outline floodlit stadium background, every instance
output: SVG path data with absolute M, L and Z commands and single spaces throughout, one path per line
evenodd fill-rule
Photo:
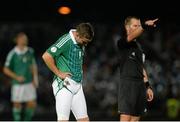
M 147 56 L 147 60 L 146 64 L 150 79 L 150 80 L 153 85 L 155 96 L 154 101 L 148 104 L 149 109 L 148 113 L 142 117 L 142 120 L 180 120 L 180 38 L 180 17 L 178 14 L 178 5 L 172 1 L 165 1 L 158 3 L 154 1 L 146 1 L 142 2 L 138 1 L 119 1 L 71 0 L 18 0 L 13 1 L 8 0 L 0 2 L 0 72 L 0 121 L 7 120 L 12 120 L 10 97 L 10 79 L 2 73 L 2 68 L 8 51 L 14 46 L 13 39 L 18 32 L 23 31 L 29 36 L 29 46 L 34 48 L 39 70 L 39 78 L 40 84 L 38 90 L 38 105 L 33 120 L 56 120 L 56 116 L 54 104 L 54 99 L 51 86 L 52 80 L 52 73 L 47 68 L 41 58 L 43 52 L 64 33 L 69 31 L 74 25 L 80 22 L 90 22 L 93 24 L 95 31 L 95 37 L 92 43 L 87 48 L 87 52 L 84 63 L 84 90 L 87 102 L 90 120 L 118 120 L 119 118 L 117 112 L 117 95 L 118 73 L 116 55 L 116 41 L 119 37 L 120 25 L 125 17 L 131 15 L 135 15 L 145 19 L 159 18 L 157 26 L 154 30 L 146 32 L 142 35 L 140 39 Z M 73 115 L 70 120 L 74 120 Z

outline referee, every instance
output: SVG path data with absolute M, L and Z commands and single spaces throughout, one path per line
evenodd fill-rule
M 136 38 L 140 36 L 146 28 L 151 27 L 156 27 L 155 23 L 158 19 L 144 21 L 144 22 L 140 21 L 140 19 L 134 16 L 130 16 L 125 19 L 121 33 L 121 37 L 118 41 L 119 56 L 120 70 L 120 76 L 118 100 L 118 111 L 120 115 L 120 121 L 138 121 L 140 120 L 140 116 L 145 112 L 146 112 L 146 101 L 152 101 L 153 99 L 153 92 L 151 87 L 148 81 L 148 79 L 146 71 L 144 67 L 145 55 L 141 47 Z

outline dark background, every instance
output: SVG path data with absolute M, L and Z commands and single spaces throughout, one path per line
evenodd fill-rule
M 110 0 L 105 1 L 89 0 L 39 0 L 22 0 L 10 1 L 6 0 L 8 1 L 2 1 L 0 5 L 1 22 L 2 21 L 48 21 L 56 19 L 60 20 L 69 18 L 73 19 L 72 21 L 75 19 L 81 19 L 86 20 L 103 22 L 103 21 L 107 22 L 108 21 L 116 21 L 121 20 L 121 18 L 126 16 L 129 15 L 137 15 L 143 17 L 157 17 L 162 18 L 161 21 L 168 21 L 177 21 L 179 20 L 178 13 L 178 5 L 177 1 L 157 1 L 153 0 L 149 1 L 131 0 L 127 1 L 123 0 L 119 1 L 115 0 L 109 1 Z M 60 16 L 57 12 L 57 7 L 65 5 L 68 6 L 72 8 L 72 14 L 65 17 Z
M 141 120 L 180 120 L 179 108 L 180 108 L 180 56 L 180 27 L 179 4 L 175 1 L 157 1 L 153 0 L 149 1 L 139 1 L 135 0 L 131 1 L 126 0 L 108 0 L 104 1 L 92 0 L 10 0 L 5 0 L 0 2 L 0 72 L 0 120 L 12 120 L 10 97 L 10 79 L 2 73 L 2 68 L 7 54 L 15 45 L 12 40 L 18 32 L 23 31 L 29 36 L 29 46 L 34 48 L 39 70 L 39 79 L 40 85 L 37 90 L 38 94 L 38 105 L 33 120 L 56 120 L 56 116 L 54 104 L 54 98 L 51 86 L 53 74 L 46 67 L 41 57 L 44 51 L 63 34 L 80 22 L 90 22 L 94 26 L 95 32 L 95 36 L 93 41 L 87 48 L 87 55 L 85 56 L 84 67 L 85 71 L 84 82 L 84 91 L 86 96 L 88 108 L 88 112 L 91 120 L 118 120 L 117 107 L 118 70 L 116 57 L 117 59 L 116 41 L 119 37 L 120 25 L 127 16 L 137 16 L 143 19 L 151 19 L 158 18 L 157 27 L 143 34 L 140 39 L 147 56 L 147 68 L 151 83 L 152 83 L 155 95 L 154 100 L 148 104 L 148 113 L 143 116 Z M 72 13 L 68 15 L 60 15 L 57 11 L 58 7 L 65 5 L 68 6 L 72 9 Z M 75 119 L 71 114 L 71 120 Z

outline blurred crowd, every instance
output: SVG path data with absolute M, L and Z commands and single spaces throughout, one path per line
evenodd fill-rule
M 145 31 L 143 35 L 139 39 L 140 43 L 141 43 L 146 55 L 146 61 L 145 65 L 155 94 L 154 100 L 148 104 L 148 113 L 144 115 L 143 120 L 175 120 L 180 119 L 180 54 L 180 27 L 172 23 L 167 24 L 162 24 L 151 30 Z M 119 40 L 120 23 L 93 23 L 95 31 L 95 36 L 92 42 L 87 46 L 84 61 L 84 90 L 87 102 L 89 115 L 91 120 L 118 120 L 117 105 L 117 100 L 119 73 L 117 55 L 118 53 L 116 45 L 118 38 Z M 0 55 L 1 53 L 0 64 L 0 120 L 8 120 L 12 118 L 11 112 L 10 93 L 10 79 L 2 73 L 2 69 L 7 53 L 14 47 L 13 39 L 16 34 L 21 31 L 25 32 L 29 38 L 29 46 L 34 48 L 39 74 L 39 86 L 37 90 L 38 96 L 38 104 L 35 115 L 34 120 L 56 120 L 54 98 L 51 86 L 53 74 L 45 65 L 41 57 L 43 52 L 63 34 L 67 32 L 72 28 L 74 24 L 64 23 L 63 24 L 55 22 L 29 22 L 25 23 L 6 23 L 0 24 Z

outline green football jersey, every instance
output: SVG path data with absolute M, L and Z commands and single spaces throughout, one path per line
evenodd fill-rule
M 12 71 L 19 76 L 23 76 L 25 79 L 26 80 L 22 83 L 27 83 L 32 82 L 33 78 L 32 72 L 31 69 L 32 64 L 33 64 L 37 63 L 35 62 L 34 51 L 33 49 L 28 47 L 24 52 L 22 52 L 16 47 L 10 51 L 7 56 L 5 63 L 5 67 L 7 67 Z M 12 79 L 12 84 L 19 84 L 19 82 L 14 79 Z
M 47 51 L 55 60 L 56 65 L 59 70 L 63 72 L 70 72 L 72 74 L 71 78 L 75 81 L 79 83 L 82 81 L 83 74 L 83 70 L 82 65 L 83 63 L 84 47 L 79 46 L 76 41 L 72 33 L 72 31 L 76 31 L 72 29 L 69 33 L 65 34 L 58 39 L 54 44 L 47 49 Z M 62 79 L 61 79 L 55 75 L 55 77 L 54 78 L 59 81 L 62 81 Z

